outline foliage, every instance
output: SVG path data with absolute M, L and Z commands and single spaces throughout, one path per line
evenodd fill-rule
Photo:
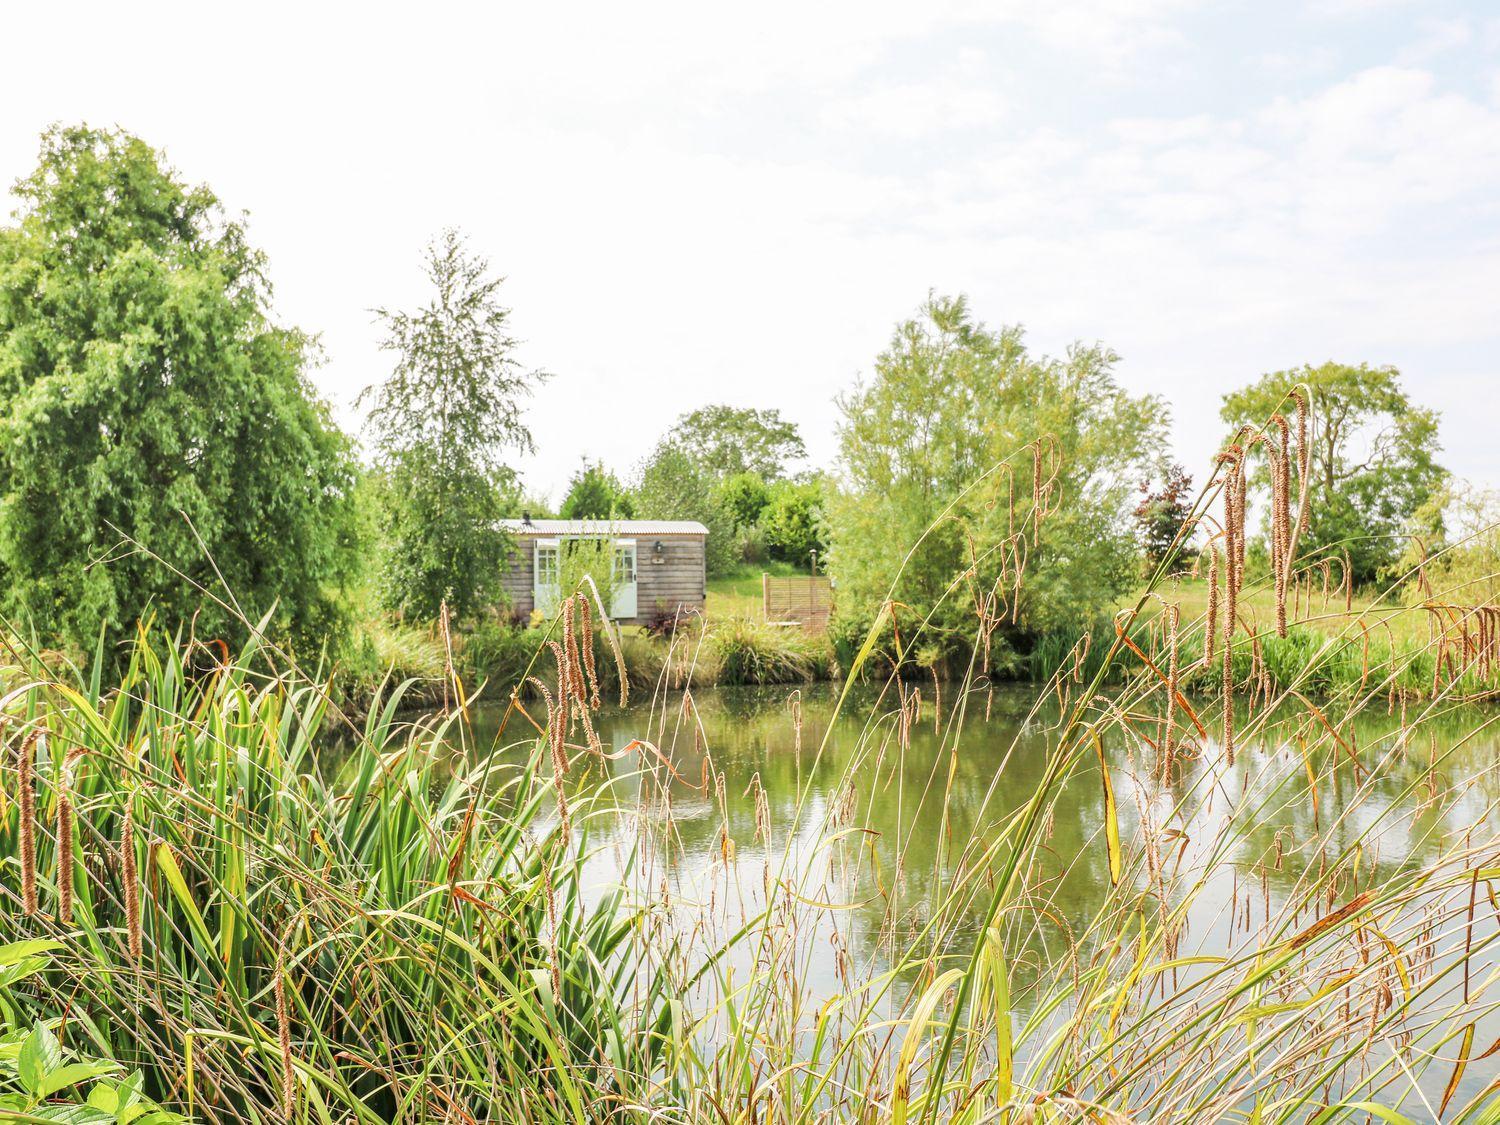
M 1403 553 L 1408 522 L 1446 480 L 1446 471 L 1436 463 L 1438 415 L 1412 403 L 1402 386 L 1397 368 L 1328 363 L 1266 374 L 1258 381 L 1223 398 L 1222 418 L 1232 426 L 1259 424 L 1276 411 L 1290 416 L 1289 392 L 1300 383 L 1310 390 L 1311 421 L 1309 490 L 1310 502 L 1300 551 L 1305 556 L 1321 552 L 1339 556 L 1347 550 L 1356 583 L 1371 582 Z M 1258 450 L 1251 453 L 1262 461 L 1256 481 L 1264 487 L 1269 479 Z
M 379 696 L 385 684 L 411 682 L 409 693 L 414 703 L 418 697 L 430 701 L 439 697 L 448 658 L 442 641 L 430 623 L 419 626 L 394 620 L 377 611 L 359 615 L 351 628 L 337 667 L 336 681 L 345 705 L 360 711 Z
M 565 519 L 628 519 L 634 516 L 633 500 L 629 492 L 612 472 L 605 469 L 601 463 L 586 464 L 570 479 L 569 490 L 558 513 Z
M 624 576 L 615 571 L 615 546 L 611 539 L 578 538 L 563 540 L 560 549 L 558 588 L 562 600 L 575 593 L 587 594 L 591 601 L 594 589 L 608 606 L 622 585 Z
M 1175 463 L 1166 467 L 1160 488 L 1153 492 L 1150 480 L 1143 480 L 1139 486 L 1140 500 L 1133 512 L 1139 540 L 1147 568 L 1154 569 L 1167 555 L 1177 540 L 1179 533 L 1191 516 L 1193 504 L 1192 478 L 1181 465 Z
M 488 263 L 469 249 L 459 232 L 448 229 L 425 249 L 423 270 L 434 291 L 428 303 L 412 312 L 375 310 L 387 333 L 381 346 L 396 356 L 394 371 L 384 383 L 367 389 L 360 399 L 370 404 L 368 420 L 382 469 L 388 474 L 392 502 L 382 595 L 391 608 L 431 619 L 445 602 L 460 619 L 470 617 L 494 599 L 511 541 L 497 522 L 516 506 L 516 475 L 503 459 L 510 450 L 530 452 L 533 440 L 521 417 L 521 402 L 545 375 L 523 371 L 514 357 L 515 342 L 509 334 L 510 311 L 496 297 L 502 279 L 490 276 Z
M 827 675 L 829 661 L 828 648 L 793 628 L 775 626 L 755 616 L 731 616 L 713 622 L 709 635 L 709 647 L 717 666 L 718 682 L 722 684 L 770 684 L 804 682 Z
M 715 482 L 699 462 L 671 438 L 662 440 L 640 467 L 633 493 L 638 517 L 645 519 L 676 520 L 697 520 L 708 529 L 705 548 L 707 573 L 711 576 L 725 572 L 735 564 L 734 518 L 720 495 Z
M 1029 355 L 1019 327 L 991 330 L 972 318 L 965 298 L 930 297 L 917 316 L 898 326 L 887 349 L 877 358 L 873 380 L 842 397 L 840 480 L 828 502 L 829 570 L 836 582 L 842 632 L 856 634 L 889 596 L 917 619 L 934 612 L 934 630 L 956 651 L 972 649 L 979 604 L 1014 588 L 1018 602 L 1008 605 L 1003 629 L 1037 633 L 1087 624 L 1128 585 L 1135 569 L 1136 548 L 1126 519 L 1128 484 L 1157 456 L 1164 440 L 1165 411 L 1158 398 L 1127 395 L 1114 378 L 1115 354 L 1099 346 L 1073 346 L 1062 360 Z M 913 545 L 906 561 L 897 545 Z
M 767 504 L 761 515 L 760 524 L 772 557 L 800 566 L 808 566 L 814 551 L 821 557 L 826 551 L 826 541 L 823 528 L 824 486 L 820 479 L 802 481 L 779 481 L 770 488 Z
M 17 1010 L 17 1000 L 11 995 L 16 986 L 46 970 L 61 942 L 35 938 L 0 946 L 0 1119 L 17 1120 L 33 1119 L 73 1122 L 77 1125 L 174 1125 L 185 1118 L 163 1110 L 141 1092 L 144 1076 L 139 1070 L 121 1079 L 121 1067 L 113 1061 L 65 1048 L 60 1039 L 63 1020 L 39 1020 L 30 1027 L 12 1026 L 11 1014 Z
M 194 677 L 187 649 L 159 643 L 137 649 L 117 683 L 87 671 L 56 677 L 38 665 L 10 673 L 2 754 L 10 788 L 16 762 L 30 758 L 38 811 L 69 805 L 77 838 L 64 853 L 48 823 L 33 824 L 40 910 L 26 917 L 15 869 L 24 807 L 11 799 L 0 813 L 0 854 L 6 856 L 0 943 L 47 935 L 68 953 L 3 999 L 27 1028 L 66 1004 L 71 1026 L 111 1045 L 122 1067 L 143 1072 L 142 1092 L 176 1110 L 195 1104 L 214 1120 L 434 1120 L 466 1108 L 476 1120 L 582 1120 L 595 1100 L 645 1103 L 677 984 L 636 961 L 632 939 L 641 915 L 615 891 L 585 897 L 581 874 L 598 796 L 566 796 L 576 849 L 561 830 L 559 792 L 547 778 L 548 743 L 518 717 L 503 734 L 517 757 L 467 765 L 450 748 L 473 738 L 457 714 L 397 724 L 403 688 L 376 702 L 362 728 L 347 725 L 317 688 L 286 669 L 270 676 L 265 653 L 247 648 L 208 676 Z M 72 907 L 64 908 L 61 871 L 68 871 Z
M 1439 488 L 1413 516 L 1408 526 L 1407 547 L 1393 569 L 1396 577 L 1406 580 L 1408 599 L 1418 601 L 1434 600 L 1471 606 L 1500 603 L 1500 490 L 1482 488 L 1461 482 L 1450 482 Z
M 740 526 L 736 533 L 734 554 L 737 561 L 746 564 L 762 564 L 770 557 L 768 543 L 764 530 L 758 525 Z
M 0 611 L 29 621 L 48 638 L 91 651 L 102 631 L 110 643 L 126 635 L 143 612 L 171 628 L 191 626 L 200 637 L 244 638 L 243 618 L 257 619 L 275 607 L 269 629 L 313 644 L 341 626 L 338 589 L 354 566 L 351 448 L 305 379 L 316 352 L 313 338 L 271 321 L 265 257 L 249 245 L 244 224 L 225 220 L 210 189 L 186 186 L 147 143 L 123 132 L 56 126 L 43 136 L 38 170 L 18 184 L 18 223 L 0 232 Z
M 786 475 L 789 464 L 806 458 L 806 449 L 795 424 L 783 419 L 778 410 L 741 408 L 713 404 L 680 417 L 669 435 L 670 440 L 684 449 L 710 477 L 720 480 L 743 473 L 752 473 L 767 481 L 777 480 Z
M 1350 682 L 1324 670 L 1358 667 L 1368 628 L 1331 639 L 1237 622 L 1229 669 L 1248 694 L 1173 691 L 1162 669 L 1203 667 L 1204 617 L 1146 620 L 1165 584 L 1088 637 L 1041 633 L 1054 676 L 1004 745 L 975 738 L 993 699 L 980 677 L 940 683 L 934 658 L 891 670 L 860 714 L 803 731 L 802 693 L 783 693 L 795 740 L 740 767 L 771 763 L 730 806 L 736 748 L 702 744 L 700 670 L 750 679 L 802 674 L 799 634 L 746 621 L 627 641 L 652 653 L 644 741 L 607 753 L 592 727 L 576 651 L 530 634 L 552 706 L 506 699 L 500 732 L 477 747 L 467 708 L 398 726 L 399 690 L 351 730 L 316 687 L 252 647 L 195 677 L 185 648 L 143 645 L 113 685 L 102 672 L 0 666 L 0 754 L 8 797 L 0 806 L 0 942 L 43 933 L 68 955 L 2 995 L 15 1026 L 34 1027 L 67 1004 L 69 1027 L 140 1073 L 149 1096 L 218 1120 L 640 1122 L 717 1120 L 728 1105 L 745 1120 L 953 1121 L 961 1125 L 1028 1118 L 1154 1121 L 1430 1119 L 1492 1122 L 1500 1105 L 1486 1062 L 1496 936 L 1475 889 L 1500 863 L 1495 827 L 1473 804 L 1493 789 L 1493 763 L 1462 774 L 1451 751 L 1490 724 L 1481 713 L 1446 711 L 1460 733 L 1444 747 L 1426 735 L 1442 708 L 1393 712 L 1376 738 L 1352 719 L 1384 709 L 1389 677 L 1434 674 L 1431 647 L 1402 652 Z M 942 647 L 950 630 L 916 625 L 902 639 L 914 653 Z M 943 827 L 924 834 L 914 814 L 930 801 Z M 40 905 L 24 915 L 27 855 Z M 826 749 L 840 743 L 837 773 L 818 772 Z M 1317 706 L 1305 698 L 1321 681 L 1336 695 Z M 955 789 L 958 771 L 979 771 L 979 785 Z M 1238 760 L 1217 736 L 1237 730 Z
M 537 653 L 543 649 L 548 638 L 547 629 L 516 628 L 505 622 L 486 619 L 480 621 L 464 636 L 460 655 L 465 676 L 477 690 L 481 684 L 488 684 L 487 699 L 503 698 L 510 689 L 522 685 Z
M 753 527 L 758 524 L 765 509 L 770 500 L 770 492 L 765 481 L 758 473 L 742 472 L 722 479 L 717 486 L 720 499 L 731 515 L 737 528 Z

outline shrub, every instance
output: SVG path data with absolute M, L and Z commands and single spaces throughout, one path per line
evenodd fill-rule
M 764 530 L 758 526 L 742 527 L 736 534 L 736 553 L 740 561 L 749 564 L 763 563 L 769 556 L 768 542 Z
M 771 556 L 800 566 L 806 566 L 813 551 L 826 552 L 826 543 L 823 531 L 823 489 L 819 483 L 782 481 L 770 490 L 768 501 L 761 515 L 760 524 Z
M 738 527 L 743 528 L 757 525 L 770 499 L 770 493 L 765 482 L 757 473 L 743 472 L 730 476 L 719 483 L 718 488 L 719 497 L 732 516 Z
M 749 616 L 730 616 L 715 622 L 709 636 L 709 646 L 717 661 L 719 682 L 725 684 L 772 684 L 808 681 L 827 671 L 830 655 L 826 645 L 820 646 L 795 629 L 775 626 Z
M 431 627 L 418 627 L 395 621 L 382 613 L 357 619 L 337 661 L 337 680 L 343 702 L 358 710 L 378 693 L 383 683 L 399 684 L 413 680 L 414 699 L 430 700 L 440 694 L 440 683 L 446 669 L 446 655 L 442 642 Z

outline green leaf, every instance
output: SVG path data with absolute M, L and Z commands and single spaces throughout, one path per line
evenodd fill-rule
M 65 1122 L 69 1125 L 103 1125 L 114 1121 L 113 1115 L 86 1105 L 44 1105 L 29 1111 L 31 1116 L 44 1119 Z
M 191 928 L 206 950 L 213 950 L 215 945 L 203 917 L 193 897 L 179 865 L 167 844 L 163 842 L 157 845 L 155 853 L 158 867 L 162 872 L 175 896 L 186 914 Z
M 42 1088 L 49 1075 L 61 1065 L 62 1057 L 60 1044 L 53 1033 L 43 1025 L 38 1024 L 22 1044 L 18 1057 L 18 1077 L 24 1088 L 34 1096 L 41 1096 Z
M 108 1061 L 87 1061 L 60 1066 L 52 1071 L 44 1078 L 38 1091 L 39 1096 L 45 1097 L 67 1087 L 86 1080 L 112 1073 L 120 1069 L 119 1065 Z
M 6 988 L 38 972 L 48 964 L 48 958 L 41 956 L 34 956 L 0 968 L 0 988 Z
M 87 1105 L 101 1110 L 112 1115 L 117 1115 L 120 1101 L 119 1091 L 114 1084 L 106 1082 L 100 1082 L 93 1086 L 86 1100 Z
M 119 1104 L 115 1112 L 120 1125 L 128 1125 L 133 1120 L 151 1108 L 151 1104 L 141 1096 L 140 1091 L 144 1081 L 143 1073 L 137 1069 L 117 1087 Z
M 62 943 L 48 940 L 36 939 L 0 945 L 0 967 L 9 966 L 43 953 L 62 948 Z

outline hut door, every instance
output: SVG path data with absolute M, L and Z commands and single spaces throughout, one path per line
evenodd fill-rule
M 615 542 L 612 581 L 614 592 L 611 608 L 611 616 L 616 619 L 633 619 L 637 617 L 637 558 L 635 541 L 620 540 Z
M 533 573 L 533 586 L 534 608 L 544 616 L 551 617 L 558 609 L 559 597 L 560 545 L 559 540 L 535 540 L 534 544 Z

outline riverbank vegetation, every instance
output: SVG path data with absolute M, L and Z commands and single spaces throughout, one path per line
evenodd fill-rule
M 386 1122 L 878 1122 L 1499 1120 L 1500 784 L 1491 745 L 1500 657 L 1495 502 L 1448 479 L 1436 462 L 1436 419 L 1408 401 L 1393 370 L 1335 364 L 1269 376 L 1225 400 L 1226 441 L 1193 490 L 1166 459 L 1166 404 L 1124 390 L 1104 345 L 1036 356 L 1017 327 L 987 328 L 961 298 L 929 297 L 844 401 L 839 462 L 822 473 L 800 467 L 801 437 L 773 410 L 690 411 L 625 474 L 586 464 L 569 502 L 710 525 L 709 572 L 730 587 L 759 555 L 832 575 L 838 604 L 826 639 L 733 611 L 624 632 L 607 621 L 607 559 L 577 556 L 555 613 L 517 624 L 493 589 L 504 540 L 495 517 L 532 501 L 505 460 L 528 440 L 500 283 L 456 235 L 432 247 L 430 304 L 384 316 L 396 367 L 372 394 L 376 460 L 364 466 L 307 384 L 312 337 L 272 322 L 263 262 L 206 190 L 186 187 L 143 142 L 115 131 L 54 129 L 0 249 L 0 1114 L 23 1120 Z M 708 684 L 777 684 L 795 734 L 783 769 L 753 774 L 735 806 L 696 701 Z M 858 731 L 837 777 L 815 782 L 832 736 L 803 730 L 801 683 L 836 677 L 837 709 Z M 999 747 L 979 739 L 1004 678 L 1032 681 L 1014 736 Z M 611 705 L 635 722 L 622 745 L 599 735 Z M 487 701 L 501 716 L 481 741 L 474 716 Z M 1063 903 L 1061 888 L 1086 874 L 1091 896 Z M 959 794 L 953 779 L 976 769 L 988 780 Z M 689 833 L 709 843 L 685 864 Z
M 956 763 L 993 692 L 981 671 L 927 694 L 920 664 L 901 657 L 882 674 L 835 803 L 811 803 L 801 785 L 743 822 L 723 816 L 706 887 L 676 884 L 674 798 L 713 812 L 724 783 L 695 731 L 690 644 L 636 692 L 652 741 L 605 746 L 595 732 L 609 665 L 632 655 L 592 646 L 597 599 L 586 589 L 563 606 L 561 630 L 534 652 L 535 702 L 510 697 L 494 745 L 474 746 L 463 679 L 450 675 L 447 707 L 417 723 L 399 723 L 399 685 L 355 725 L 277 649 L 251 644 L 238 653 L 142 633 L 117 683 L 104 662 L 77 672 L 14 649 L 2 679 L 7 802 L 0 819 L 4 940 L 56 942 L 0 995 L 15 1027 L 48 1029 L 62 1050 L 114 1062 L 107 1074 L 81 1071 L 59 1091 L 76 1101 L 123 1077 L 164 1109 L 204 1120 L 705 1120 L 1017 1121 L 1028 1119 L 1331 1121 L 1382 1118 L 1490 1121 L 1500 1104 L 1484 1063 L 1497 1030 L 1496 919 L 1475 908 L 1499 863 L 1493 766 L 1455 774 L 1460 748 L 1496 720 L 1453 710 L 1462 679 L 1442 677 L 1427 704 L 1392 700 L 1403 665 L 1372 666 L 1360 690 L 1314 705 L 1315 651 L 1267 679 L 1271 642 L 1300 643 L 1295 600 L 1252 633 L 1238 615 L 1125 612 L 1116 629 L 1062 654 L 1024 725 L 1043 741 L 1016 741 L 990 767 L 1000 777 L 1028 753 L 1041 781 L 1013 804 L 985 799 L 962 813 L 969 830 L 910 851 L 901 811 L 948 801 L 943 779 L 877 799 L 871 784 L 923 724 Z M 1226 531 L 1219 604 L 1238 602 L 1241 465 L 1230 461 L 1211 480 Z M 1060 880 L 1081 863 L 1106 873 L 1087 915 L 1063 918 L 1048 905 Z M 802 972 L 812 947 L 836 948 L 836 985 Z M 1391 715 L 1380 738 L 1352 740 L 1352 717 L 1376 707 Z M 1084 823 L 1061 819 L 1078 784 L 1100 794 Z M 851 945 L 848 910 L 873 911 L 877 941 Z M 1427 725 L 1456 721 L 1468 731 L 1439 752 Z M 882 625 L 875 623 L 855 661 L 879 668 Z M 929 853 L 942 871 L 902 871 L 904 859 Z M 927 641 L 920 622 L 901 636 L 910 655 Z M 1196 675 L 1221 690 L 1193 696 L 1183 690 Z M 1411 807 L 1388 800 L 1392 788 L 1423 797 Z M 677 762 L 701 758 L 701 775 L 682 777 Z M 989 622 L 973 621 L 977 652 Z
M 529 494 L 510 461 L 530 447 L 524 400 L 545 374 L 520 368 L 499 278 L 457 232 L 442 233 L 422 259 L 431 296 L 408 309 L 377 311 L 393 370 L 366 391 L 368 463 L 309 389 L 313 337 L 271 319 L 266 262 L 208 189 L 183 183 L 155 150 L 126 133 L 78 128 L 50 130 L 36 172 L 21 184 L 18 224 L 0 234 L 0 384 L 0 608 L 11 631 L 84 662 L 99 643 L 122 660 L 139 618 L 236 647 L 249 637 L 240 622 L 264 620 L 268 638 L 333 673 L 337 697 L 361 711 L 387 674 L 418 680 L 430 700 L 452 670 L 474 682 L 511 676 L 547 621 L 513 622 L 497 580 L 511 546 L 498 518 L 554 511 L 547 498 Z M 702 667 L 724 678 L 844 674 L 877 618 L 887 659 L 919 621 L 925 641 L 915 659 L 935 678 L 960 678 L 972 664 L 991 676 L 1041 676 L 1055 652 L 1102 630 L 1174 543 L 1192 478 L 1167 458 L 1167 404 L 1123 390 L 1108 347 L 1077 345 L 1060 358 L 1032 354 L 1017 326 L 986 326 L 962 297 L 931 296 L 875 360 L 871 375 L 843 397 L 837 461 L 812 470 L 798 428 L 774 409 L 709 406 L 685 412 L 631 467 L 584 461 L 557 509 L 579 518 L 695 519 L 707 525 L 708 619 L 676 626 L 703 631 Z M 1392 368 L 1329 364 L 1267 375 L 1223 399 L 1227 428 L 1272 415 L 1289 385 L 1303 386 L 1312 412 L 1298 499 L 1308 498 L 1294 593 L 1377 606 L 1358 623 L 1360 661 L 1432 639 L 1426 601 L 1489 605 L 1484 522 L 1495 506 L 1440 468 L 1437 416 L 1412 401 Z M 827 640 L 754 625 L 760 570 L 831 575 L 835 610 Z M 1205 581 L 1218 528 L 1189 520 L 1173 580 L 1190 602 Z M 1247 505 L 1261 513 L 1275 490 L 1275 458 L 1264 440 L 1245 449 Z M 1246 532 L 1247 612 L 1272 564 L 1268 524 Z M 976 655 L 966 623 L 975 616 L 991 622 Z M 1343 626 L 1322 612 L 1303 626 L 1332 636 Z M 643 653 L 666 644 L 659 631 L 629 642 Z M 1451 588 L 1456 567 L 1473 572 L 1469 590 Z

